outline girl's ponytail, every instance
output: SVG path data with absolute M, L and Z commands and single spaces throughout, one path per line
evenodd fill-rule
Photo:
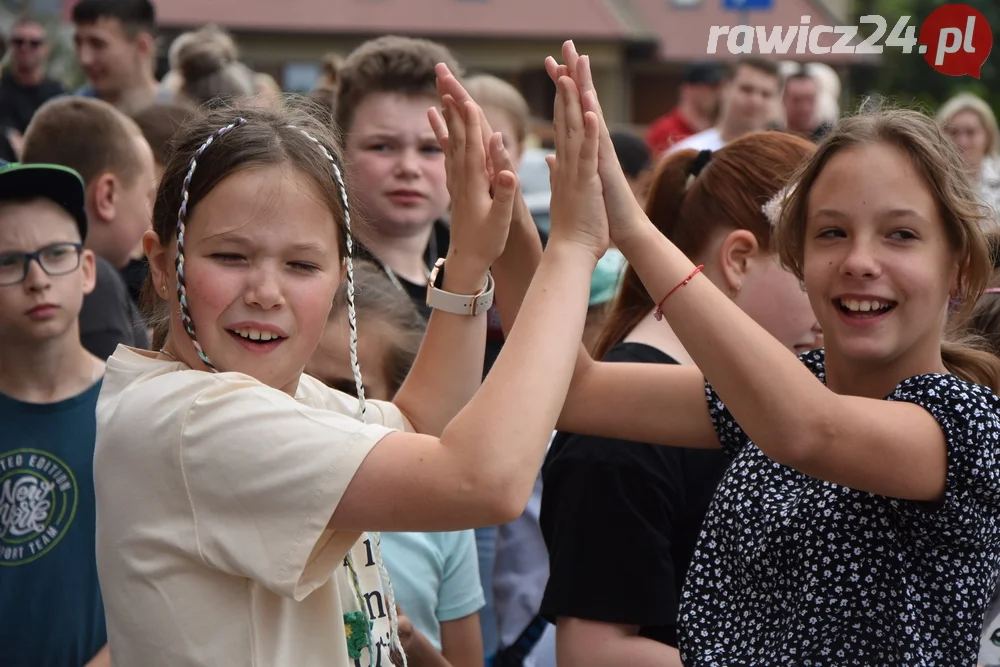
M 681 150 L 661 160 L 655 172 L 646 207 L 647 216 L 667 238 L 672 238 L 678 223 L 691 169 L 699 154 L 696 150 Z M 601 359 L 633 330 L 655 305 L 632 266 L 628 266 L 624 274 L 619 295 L 608 312 L 605 327 L 598 338 L 593 353 L 595 359 Z
M 747 230 L 753 233 L 761 248 L 770 249 L 772 228 L 762 209 L 763 205 L 785 187 L 797 169 L 816 150 L 813 143 L 790 134 L 777 132 L 759 132 L 742 137 L 715 151 L 678 150 L 669 154 L 657 164 L 645 211 L 657 229 L 691 259 L 700 259 L 720 232 Z M 605 327 L 598 339 L 593 354 L 598 360 L 624 339 L 655 306 L 635 272 L 629 266 L 624 275 L 619 295 L 608 313 Z

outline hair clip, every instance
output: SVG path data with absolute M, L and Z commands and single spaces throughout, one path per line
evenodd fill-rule
M 761 211 L 772 227 L 776 227 L 780 219 L 785 204 L 788 199 L 795 191 L 795 185 L 793 184 L 783 188 L 773 197 L 768 202 L 762 206 Z

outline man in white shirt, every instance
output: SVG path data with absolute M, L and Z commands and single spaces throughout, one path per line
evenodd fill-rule
M 668 152 L 689 148 L 700 150 L 717 150 L 726 144 L 748 133 L 765 130 L 775 108 L 781 88 L 781 78 L 777 62 L 755 57 L 747 57 L 737 62 L 731 78 L 725 84 L 722 99 L 722 109 L 719 120 L 715 127 L 693 135 L 673 146 Z

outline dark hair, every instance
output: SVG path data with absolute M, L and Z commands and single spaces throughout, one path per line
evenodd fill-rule
M 176 243 L 178 212 L 182 202 L 182 192 L 192 158 L 211 136 L 241 117 L 246 121 L 215 140 L 198 159 L 198 165 L 188 188 L 187 214 L 189 219 L 201 200 L 226 177 L 252 167 L 289 165 L 311 180 L 340 225 L 339 254 L 346 257 L 346 228 L 340 190 L 334 178 L 330 162 L 322 151 L 303 131 L 307 132 L 339 160 L 339 148 L 333 128 L 300 109 L 280 101 L 266 107 L 256 103 L 239 102 L 210 109 L 191 117 L 174 138 L 174 149 L 170 156 L 157 192 L 153 213 L 153 229 L 164 247 Z M 161 347 L 167 336 L 168 314 L 148 275 L 142 290 L 142 306 L 154 330 L 154 349 Z
M 779 65 L 777 61 L 771 60 L 758 56 L 745 56 L 737 60 L 732 70 L 734 78 L 740 68 L 747 67 L 771 76 L 781 81 L 781 75 Z
M 186 106 L 174 103 L 154 103 L 143 108 L 131 116 L 139 127 L 150 146 L 155 159 L 159 164 L 164 165 L 168 162 L 172 139 L 185 121 L 194 111 Z
M 64 96 L 49 100 L 38 109 L 25 132 L 22 162 L 58 164 L 76 170 L 88 185 L 99 175 L 109 172 L 113 174 L 127 186 L 133 184 L 141 171 L 141 164 L 135 141 L 143 136 L 138 126 L 130 117 L 104 101 L 91 98 Z
M 986 343 L 971 334 L 967 328 L 970 316 L 992 275 L 993 263 L 989 241 L 983 227 L 993 216 L 981 200 L 972 180 L 968 178 L 965 162 L 955 145 L 943 134 L 934 120 L 917 111 L 898 109 L 874 110 L 841 120 L 819 145 L 816 153 L 803 167 L 782 207 L 777 237 L 781 261 L 801 279 L 803 275 L 804 247 L 809 192 L 830 159 L 842 150 L 869 145 L 884 144 L 896 147 L 907 155 L 934 198 L 949 240 L 959 259 L 959 307 L 952 312 L 942 345 L 942 359 L 949 371 L 968 381 L 1000 389 L 1000 359 L 983 349 Z
M 772 131 L 749 134 L 728 144 L 714 153 L 697 176 L 691 173 L 701 153 L 693 149 L 679 150 L 664 157 L 656 169 L 646 208 L 647 214 L 657 229 L 691 259 L 699 258 L 717 231 L 743 229 L 751 231 L 765 250 L 770 247 L 772 228 L 761 207 L 785 187 L 796 170 L 814 151 L 812 142 L 784 133 Z M 655 306 L 635 270 L 629 265 L 624 275 L 620 292 L 609 313 L 607 323 L 595 347 L 594 356 L 600 360 L 615 345 L 622 341 Z
M 648 145 L 643 138 L 633 132 L 619 129 L 611 132 L 611 138 L 617 158 L 626 176 L 634 179 L 651 167 L 651 153 Z
M 116 19 L 120 22 L 124 31 L 131 36 L 142 31 L 151 34 L 156 34 L 156 11 L 154 5 L 148 0 L 80 0 L 72 7 L 71 18 L 74 24 L 92 24 L 103 18 Z
M 374 93 L 397 93 L 414 96 L 423 95 L 436 96 L 436 64 L 444 62 L 456 77 L 462 77 L 462 71 L 456 59 L 446 46 L 428 40 L 390 35 L 371 40 L 358 47 L 346 58 L 338 73 L 336 108 L 336 121 L 342 133 L 350 133 L 356 110 L 363 99 Z
M 398 290 L 379 267 L 369 261 L 356 261 L 354 265 L 355 307 L 359 331 L 369 332 L 376 330 L 386 337 L 389 346 L 387 352 L 388 383 L 391 393 L 395 394 L 402 385 L 412 366 L 420 347 L 427 322 L 408 295 Z M 347 282 L 340 286 L 330 313 L 330 319 L 347 316 Z M 361 336 L 362 340 L 368 336 Z

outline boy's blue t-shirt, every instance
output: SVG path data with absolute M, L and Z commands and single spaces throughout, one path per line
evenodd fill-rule
M 107 642 L 106 625 L 96 566 L 93 464 L 96 434 L 96 405 L 102 382 L 74 397 L 54 404 L 28 404 L 0 394 L 0 611 L 0 665 L 7 667 L 62 667 L 86 664 Z
M 399 607 L 410 619 L 415 629 L 424 634 L 435 648 L 441 650 L 441 624 L 466 617 L 480 610 L 485 602 L 478 569 L 475 538 L 472 530 L 426 533 L 413 532 L 397 533 L 381 533 L 382 552 Z

